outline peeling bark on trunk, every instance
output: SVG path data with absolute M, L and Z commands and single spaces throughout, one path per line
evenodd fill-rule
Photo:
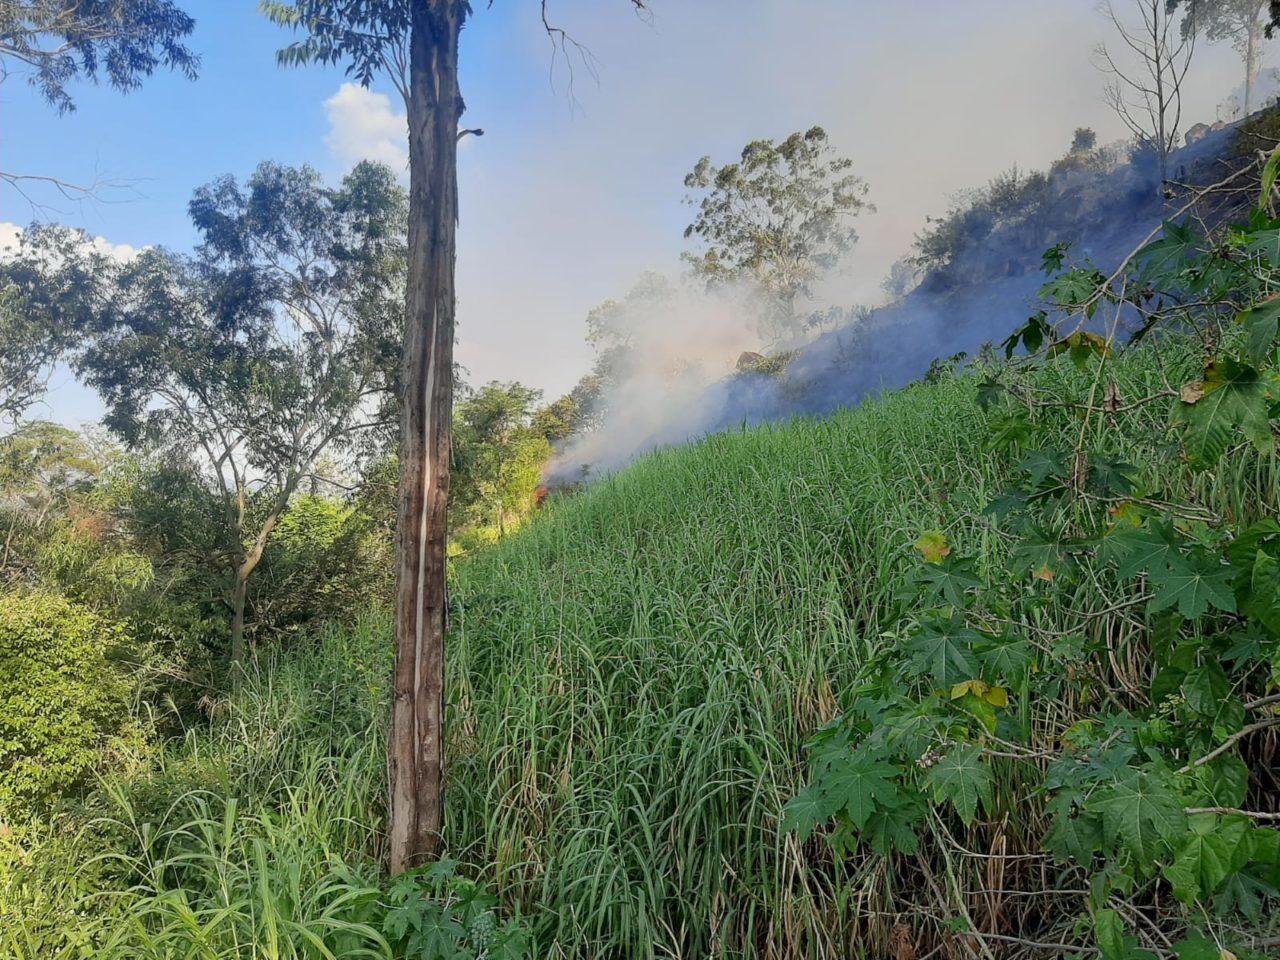
M 461 0 L 412 0 L 408 118 L 410 155 L 409 270 L 407 282 L 403 398 L 400 440 L 400 480 L 396 551 L 396 640 L 392 711 L 388 745 L 389 793 L 388 867 L 392 875 L 417 866 L 436 855 L 443 816 L 444 651 L 446 624 L 446 509 L 449 478 L 453 381 L 455 227 L 457 219 L 456 162 L 457 125 L 463 109 L 457 74 L 458 39 L 468 6 Z

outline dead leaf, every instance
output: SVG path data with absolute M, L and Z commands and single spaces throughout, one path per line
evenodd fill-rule
M 1120 403 L 1120 397 L 1117 385 L 1114 380 L 1109 380 L 1104 395 L 1104 409 L 1110 414 L 1114 415 L 1118 410 Z
M 1186 384 L 1181 388 L 1180 395 L 1183 402 L 1189 404 L 1194 404 L 1204 397 L 1205 393 L 1205 385 L 1203 380 L 1198 380 Z
M 1041 580 L 1047 582 L 1052 582 L 1055 577 L 1055 573 L 1046 563 L 1032 573 L 1034 579 Z
M 963 697 L 970 692 L 977 697 L 983 698 L 988 688 L 986 682 L 980 679 L 970 679 L 953 685 L 950 694 L 950 699 L 955 700 Z
M 892 928 L 889 939 L 892 960 L 917 960 L 917 951 L 911 929 L 906 923 L 899 923 Z
M 933 530 L 924 532 L 914 546 L 919 551 L 927 562 L 937 564 L 942 562 L 951 552 L 946 536 L 940 531 Z

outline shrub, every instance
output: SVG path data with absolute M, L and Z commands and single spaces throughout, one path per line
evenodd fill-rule
M 1271 108 L 1254 114 L 1239 125 L 1238 134 L 1232 144 L 1231 151 L 1232 155 L 1242 157 L 1252 157 L 1259 151 L 1270 153 L 1280 142 L 1280 109 Z
M 392 594 L 391 537 L 364 510 L 342 499 L 314 494 L 296 495 L 275 530 L 249 587 L 249 604 L 255 636 L 297 634 L 320 622 L 352 623 L 373 608 L 390 601 Z
M 54 593 L 14 593 L 0 597 L 0 739 L 0 819 L 18 819 L 23 812 L 44 807 L 83 783 L 102 761 L 104 753 L 122 745 L 124 732 L 130 727 L 131 678 L 113 659 L 128 637 L 119 625 Z

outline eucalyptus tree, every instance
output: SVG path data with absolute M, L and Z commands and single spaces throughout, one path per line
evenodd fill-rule
M 84 303 L 78 294 L 91 282 L 82 257 L 69 256 L 83 245 L 84 239 L 78 232 L 37 224 L 19 234 L 15 244 L 0 251 L 0 438 L 17 429 L 21 421 L 42 398 L 54 366 L 72 341 L 77 325 L 83 322 Z M 54 273 L 47 268 L 56 260 L 63 268 Z
M 517 383 L 490 382 L 459 402 L 455 412 L 453 461 L 455 518 L 465 509 L 471 520 L 497 528 L 500 535 L 505 533 L 508 521 L 528 511 L 543 468 L 551 454 L 549 439 L 542 431 L 548 421 L 539 418 L 536 407 L 542 392 Z
M 142 79 L 163 65 L 194 79 L 200 60 L 184 42 L 194 29 L 195 21 L 171 0 L 0 0 L 0 77 L 25 68 L 30 82 L 58 112 L 72 111 L 76 105 L 66 86 L 80 78 L 95 82 L 103 75 L 114 88 L 126 92 L 141 86 Z
M 1262 60 L 1262 47 L 1270 17 L 1270 0 L 1167 0 L 1170 11 L 1180 6 L 1185 8 L 1180 30 L 1184 38 L 1199 30 L 1209 42 L 1228 40 L 1240 55 L 1245 65 L 1243 112 L 1246 116 L 1255 107 L 1255 91 Z
M 852 160 L 834 154 L 825 130 L 818 126 L 792 134 L 780 142 L 764 139 L 746 144 L 738 161 L 716 166 L 708 155 L 701 158 L 683 182 L 691 192 L 686 201 L 697 208 L 697 215 L 685 232 L 685 238 L 697 237 L 704 249 L 683 255 L 695 274 L 712 283 L 745 283 L 764 296 L 767 308 L 764 333 L 775 340 L 798 332 L 797 298 L 809 294 L 814 280 L 837 263 L 858 239 L 852 220 L 867 207 L 867 184 L 852 171 Z
M 273 22 L 303 34 L 279 53 L 281 64 L 345 64 L 348 74 L 367 87 L 380 74 L 395 86 L 406 106 L 409 150 L 409 255 L 405 307 L 396 556 L 396 644 L 391 725 L 388 742 L 390 792 L 388 866 L 394 875 L 436 854 L 443 820 L 443 743 L 448 491 L 453 392 L 455 230 L 458 216 L 457 140 L 470 131 L 458 130 L 464 107 L 458 74 L 459 38 L 473 7 L 465 0 L 261 0 L 261 9 Z M 543 26 L 562 52 L 571 40 L 548 19 L 548 0 L 537 0 Z M 618 0 L 643 11 L 647 0 Z
M 262 164 L 243 186 L 227 176 L 197 190 L 189 210 L 202 241 L 192 258 L 153 248 L 122 264 L 81 243 L 48 260 L 47 273 L 54 282 L 71 270 L 80 281 L 62 301 L 84 339 L 73 360 L 79 374 L 101 394 L 107 408 L 104 424 L 129 445 L 199 464 L 222 504 L 227 556 L 222 559 L 230 614 L 230 657 L 237 662 L 245 655 L 246 598 L 249 581 L 292 496 L 322 458 L 361 453 L 360 441 L 383 422 L 393 392 L 403 291 L 405 199 L 390 170 L 369 163 L 359 166 L 335 189 L 326 188 L 314 170 Z M 66 234 L 51 229 L 36 236 Z
M 75 110 L 75 101 L 67 87 L 79 80 L 97 82 L 102 78 L 122 93 L 132 91 L 161 66 L 195 79 L 200 59 L 185 43 L 196 22 L 172 0 L 0 0 L 0 82 L 12 75 L 26 75 L 28 81 L 52 107 L 62 114 Z M 0 171 L 0 180 L 23 194 L 31 181 L 51 186 L 65 195 L 86 195 L 94 188 L 69 183 L 49 175 Z
M 0 286 L 0 439 L 15 430 L 27 411 L 43 395 L 49 374 L 59 349 L 59 338 L 32 318 L 20 293 L 11 285 Z

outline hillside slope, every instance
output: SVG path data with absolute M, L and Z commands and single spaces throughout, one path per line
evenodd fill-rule
M 928 839 L 915 856 L 872 857 L 865 845 L 837 860 L 821 832 L 804 843 L 778 829 L 783 806 L 808 781 L 805 741 L 851 705 L 859 679 L 900 643 L 904 622 L 922 603 L 907 574 L 920 560 L 912 546 L 925 530 L 941 530 L 986 579 L 1004 577 L 1005 539 L 981 511 L 1009 480 L 1013 456 L 989 450 L 973 376 L 948 374 L 832 416 L 727 433 L 651 456 L 575 496 L 561 497 L 522 531 L 457 566 L 450 651 L 447 851 L 532 924 L 539 958 L 745 957 L 880 958 L 895 944 L 923 956 L 964 957 L 970 948 L 940 932 L 965 913 L 991 936 L 1058 936 L 1089 950 L 1089 934 L 1071 931 L 1090 873 L 1039 859 L 1047 822 L 1041 800 L 1015 775 L 1002 773 L 993 802 L 970 827 L 937 810 L 956 847 Z M 377 619 L 362 633 L 329 635 L 263 668 L 218 710 L 211 726 L 170 747 L 154 768 L 109 786 L 89 801 L 95 819 L 77 832 L 57 823 L 0 838 L 0 955 L 28 960 L 87 955 L 104 958 L 394 956 L 376 927 L 383 800 L 388 626 Z M 1243 453 L 1197 477 L 1148 452 L 1165 415 L 1148 405 L 1125 413 L 1109 432 L 1115 454 L 1131 456 L 1142 479 L 1227 516 L 1280 516 L 1280 477 L 1274 459 Z M 1144 671 L 1145 641 L 1128 626 L 1113 585 L 1065 577 L 1025 584 L 1043 600 L 1043 630 L 1124 637 L 1117 661 L 1097 660 L 1095 668 Z M 1115 358 L 1109 370 L 1123 396 L 1137 396 L 1194 374 L 1198 349 L 1176 341 Z M 1039 385 L 1084 384 L 1088 375 L 1063 359 L 1036 373 Z M 940 915 L 934 896 L 941 881 L 963 891 L 951 916 Z M 1065 442 L 1079 427 L 1063 414 L 1054 426 Z M 1087 700 L 1068 699 L 1077 717 L 1090 715 Z M 1068 665 L 1046 658 L 1040 669 L 1066 673 Z M 1014 697 L 1012 711 L 1028 717 L 1033 706 Z
M 1060 166 L 1047 175 L 1032 174 L 1042 186 L 1007 210 L 991 200 L 953 212 L 954 232 L 945 261 L 926 264 L 915 288 L 889 305 L 835 323 L 806 344 L 793 344 L 795 355 L 780 372 L 741 372 L 710 384 L 698 401 L 681 406 L 661 428 L 646 436 L 636 436 L 625 409 L 616 412 L 617 423 L 606 422 L 589 444 L 568 448 L 556 467 L 557 480 L 575 481 L 585 458 L 597 474 L 618 468 L 644 452 L 739 426 L 828 413 L 854 405 L 882 391 L 896 389 L 924 375 L 932 363 L 961 352 L 976 355 L 984 344 L 998 343 L 1041 306 L 1038 294 L 1044 280 L 1042 255 L 1051 245 L 1066 244 L 1071 262 L 1087 262 L 1109 273 L 1198 190 L 1216 183 L 1251 160 L 1248 150 L 1237 151 L 1238 128 L 1227 126 L 1171 154 L 1169 186 L 1164 190 L 1152 155 L 1115 148 L 1097 153 L 1091 162 Z M 1226 191 L 1200 204 L 1196 215 L 1213 225 L 1239 217 L 1249 202 L 1248 192 Z M 1248 128 L 1274 122 L 1275 112 L 1269 108 L 1243 123 Z M 1029 174 L 1016 168 L 1002 175 L 1026 186 Z
M 821 839 L 802 846 L 776 829 L 781 806 L 805 782 L 802 745 L 809 734 L 851 704 L 858 678 L 899 641 L 904 624 L 925 603 L 907 574 L 920 563 L 913 545 L 925 530 L 940 529 L 985 578 L 1006 577 L 1004 536 L 982 511 L 1009 482 L 1017 455 L 993 453 L 972 376 L 944 377 L 827 418 L 716 435 L 691 446 L 662 452 L 562 503 L 524 533 L 459 568 L 459 635 L 453 646 L 457 711 L 451 825 L 468 856 L 493 864 L 497 884 L 542 913 L 550 937 L 573 956 L 879 956 L 901 922 L 928 944 L 928 869 L 949 870 L 936 846 L 925 858 L 870 859 L 862 852 L 837 864 Z M 1280 486 L 1275 460 L 1242 453 L 1210 475 L 1194 477 L 1148 445 L 1167 426 L 1163 409 L 1150 406 L 1128 412 L 1106 430 L 1113 455 L 1137 465 L 1139 488 L 1159 489 L 1240 521 L 1278 515 Z M 1002 784 L 994 813 L 961 834 L 961 849 L 1003 851 L 1008 887 L 1087 886 L 1087 870 L 1020 866 L 1018 857 L 1039 857 L 1046 826 L 1041 802 L 1015 778 Z M 1122 638 L 1128 670 L 1146 674 L 1145 638 L 1126 621 L 1120 585 L 1083 577 L 1024 581 L 1043 600 L 1043 631 Z M 1124 356 L 1109 368 L 1120 396 L 1140 397 L 1194 375 L 1198 349 L 1176 342 Z M 1056 926 L 1081 906 L 1060 901 L 1057 915 L 1015 895 L 1009 903 L 969 902 L 996 935 Z M 1083 389 L 1089 376 L 1063 360 L 1039 372 L 1040 387 Z M 993 886 L 984 853 L 955 867 L 974 890 Z M 1080 429 L 1074 417 L 1049 414 L 1050 428 L 1068 448 Z M 1078 651 L 1042 670 L 1085 669 Z M 1110 676 L 1105 653 L 1095 668 L 1120 687 L 1133 681 Z M 1093 708 L 1073 695 L 1066 700 L 1085 717 Z M 1013 707 L 1020 718 L 1034 715 L 1026 700 Z

